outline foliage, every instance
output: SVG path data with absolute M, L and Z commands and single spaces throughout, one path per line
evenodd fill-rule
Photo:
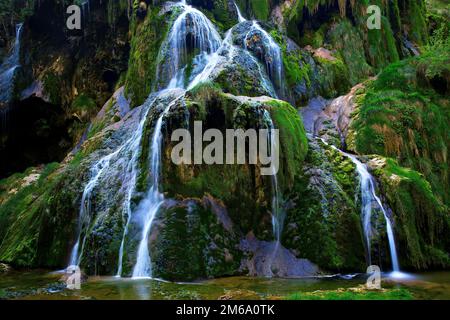
M 302 292 L 295 293 L 287 297 L 288 300 L 412 300 L 413 296 L 409 290 L 405 289 L 387 289 L 380 291 L 372 290 L 365 290 L 357 288 L 353 290 L 351 289 L 342 289 L 326 291 Z

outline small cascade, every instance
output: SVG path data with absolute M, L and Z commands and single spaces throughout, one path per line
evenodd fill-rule
M 132 216 L 132 197 L 135 190 L 138 174 L 138 159 L 140 152 L 142 138 L 144 130 L 144 126 L 149 112 L 151 108 L 147 107 L 143 117 L 141 119 L 138 128 L 130 141 L 131 143 L 129 148 L 131 151 L 131 161 L 127 165 L 127 173 L 126 178 L 129 183 L 126 198 L 123 207 L 124 212 L 123 217 L 126 222 L 123 233 L 121 243 L 119 250 L 118 267 L 116 276 L 119 277 L 122 275 L 123 265 L 123 258 L 126 236 L 127 236 Z M 157 95 L 152 95 L 146 105 L 151 106 L 157 98 Z
M 6 103 L 10 102 L 13 93 L 14 83 L 14 78 L 16 71 L 20 66 L 20 40 L 23 24 L 18 24 L 16 27 L 16 34 L 14 46 L 12 49 L 10 56 L 7 57 L 0 67 L 0 103 Z
M 247 21 L 242 15 L 238 6 L 235 1 L 233 1 L 235 8 L 237 12 L 238 18 L 239 23 Z
M 399 266 L 395 242 L 392 225 L 388 215 L 380 199 L 376 193 L 374 178 L 368 171 L 367 167 L 362 163 L 353 155 L 342 153 L 352 160 L 356 166 L 360 178 L 360 182 L 362 203 L 363 225 L 368 249 L 369 263 L 371 264 L 370 244 L 371 230 L 371 220 L 373 204 L 374 202 L 383 213 L 386 223 L 386 228 L 389 244 L 393 271 L 399 271 Z
M 217 51 L 208 56 L 208 60 L 202 71 L 195 76 L 188 86 L 188 89 L 191 89 L 200 83 L 207 80 L 218 64 L 224 57 L 229 61 L 232 61 L 235 53 L 235 49 L 232 43 L 232 34 L 231 29 L 226 32 L 225 37 Z
M 112 153 L 100 159 L 91 169 L 91 177 L 84 189 L 81 201 L 80 209 L 77 232 L 77 239 L 75 244 L 72 249 L 69 266 L 79 265 L 83 252 L 86 239 L 88 233 L 86 229 L 89 228 L 90 223 L 91 219 L 91 200 L 93 193 L 93 191 L 97 185 L 99 179 L 105 170 L 109 167 L 111 159 L 120 152 L 120 148 Z M 82 237 L 83 231 L 84 233 L 83 240 Z M 80 246 L 80 241 L 81 243 L 81 249 Z
M 201 82 L 208 80 L 212 73 L 221 62 L 232 62 L 238 49 L 236 47 L 233 43 L 233 27 L 227 31 L 221 44 L 217 51 L 212 54 L 206 56 L 207 62 L 202 71 L 203 72 L 198 72 L 187 87 L 188 90 L 191 89 Z M 248 50 L 244 49 L 239 52 L 245 56 L 245 58 L 251 60 L 257 67 L 262 87 L 269 93 L 271 97 L 278 98 L 278 96 L 272 84 L 265 74 L 265 71 L 256 57 L 253 56 Z
M 276 170 L 273 164 L 271 168 L 272 172 L 271 178 L 272 190 L 272 219 L 273 233 L 278 244 L 280 243 L 281 239 L 283 225 L 284 219 L 280 205 L 281 202 L 280 197 L 280 193 L 277 176 Z M 277 148 L 276 144 L 275 133 L 275 127 L 272 119 L 269 112 L 265 109 L 264 111 L 263 117 L 267 125 L 269 132 L 268 138 L 268 143 L 270 154 Z
M 283 69 L 282 53 L 280 47 L 266 31 L 261 27 L 257 21 L 253 21 L 250 29 L 243 40 L 244 47 L 248 50 L 253 51 L 265 64 L 266 70 L 277 91 L 280 96 L 284 96 Z M 252 48 L 248 46 L 254 36 L 259 37 L 262 44 L 262 48 Z
M 332 145 L 329 145 L 325 140 L 321 139 L 323 143 L 330 146 L 351 160 L 355 164 L 360 179 L 361 199 L 361 209 L 363 228 L 366 244 L 369 265 L 372 265 L 371 256 L 371 249 L 372 227 L 371 222 L 372 216 L 372 212 L 374 205 L 381 210 L 386 222 L 386 229 L 389 245 L 393 271 L 398 272 L 400 271 L 394 234 L 392 224 L 387 212 L 382 203 L 380 197 L 376 194 L 375 181 L 374 177 L 368 171 L 367 166 L 357 159 L 354 155 L 344 152 Z
M 131 198 L 134 191 L 135 184 L 137 177 L 137 162 L 140 151 L 140 146 L 144 129 L 144 125 L 150 108 L 148 107 L 143 110 L 139 125 L 129 139 L 127 140 L 113 152 L 105 156 L 93 165 L 91 169 L 91 177 L 84 189 L 80 208 L 76 242 L 72 249 L 70 261 L 69 265 L 79 265 L 82 257 L 85 242 L 88 235 L 87 229 L 91 221 L 91 199 L 94 194 L 94 190 L 100 183 L 104 172 L 110 167 L 112 160 L 115 160 L 119 155 L 131 153 L 131 158 L 125 166 L 127 171 L 125 175 L 127 182 L 128 180 L 126 201 L 124 205 L 125 214 L 127 223 L 125 227 L 119 254 L 118 274 L 122 273 L 122 262 L 124 243 L 128 228 L 131 216 Z M 151 96 L 150 101 L 146 106 L 150 106 L 157 96 Z M 81 237 L 84 229 L 85 232 L 82 240 Z M 81 251 L 79 247 L 81 241 Z
M 222 40 L 219 34 L 212 23 L 203 13 L 189 5 L 182 2 L 183 11 L 176 19 L 171 29 L 162 51 L 168 59 L 158 68 L 157 77 L 163 77 L 158 80 L 158 86 L 166 88 L 185 88 L 192 78 L 194 78 L 204 67 L 208 62 L 208 56 L 217 51 L 221 44 Z M 193 69 L 189 72 L 186 70 Z M 193 58 L 192 54 L 196 54 Z M 170 79 L 168 83 L 166 79 Z

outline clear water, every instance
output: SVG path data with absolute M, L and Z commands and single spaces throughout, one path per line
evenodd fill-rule
M 350 275 L 316 278 L 289 279 L 271 278 L 232 277 L 188 283 L 174 283 L 148 279 L 137 279 L 106 277 L 90 277 L 86 283 L 81 284 L 81 290 L 72 291 L 64 289 L 64 284 L 58 283 L 62 274 L 43 270 L 12 272 L 0 275 L 0 298 L 15 299 L 46 299 L 50 300 L 61 299 L 95 299 L 104 300 L 121 299 L 125 300 L 146 299 L 162 300 L 167 299 L 206 299 L 215 300 L 226 297 L 235 300 L 248 299 L 252 300 L 269 299 L 282 299 L 294 293 L 303 292 L 312 292 L 318 290 L 334 290 L 342 288 L 353 288 L 363 286 L 366 281 L 367 275 Z M 429 272 L 423 273 L 408 274 L 408 279 L 391 278 L 389 274 L 382 275 L 382 288 L 405 288 L 411 292 L 414 299 L 450 299 L 450 272 Z

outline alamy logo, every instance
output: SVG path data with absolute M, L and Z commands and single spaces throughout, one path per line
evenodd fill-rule
M 369 289 L 381 289 L 381 271 L 378 265 L 372 265 L 367 268 L 367 274 L 370 274 L 366 282 L 366 287 Z
M 367 14 L 370 15 L 367 20 L 367 28 L 370 30 L 380 30 L 381 28 L 381 9 L 379 6 L 375 5 L 370 5 L 367 9 Z
M 66 13 L 70 15 L 67 19 L 66 24 L 67 28 L 70 30 L 81 30 L 81 8 L 77 5 L 72 5 L 67 8 L 67 9 Z
M 202 121 L 194 121 L 194 136 L 192 140 L 190 131 L 186 129 L 178 129 L 173 132 L 171 138 L 171 142 L 180 142 L 172 148 L 171 156 L 172 162 L 177 165 L 186 164 L 188 165 L 193 164 L 247 164 L 261 164 L 261 175 L 276 175 L 279 168 L 279 134 L 278 129 L 249 129 L 245 131 L 242 129 L 226 129 L 225 134 L 225 138 L 221 130 L 215 129 L 208 129 L 203 133 Z M 205 142 L 210 143 L 203 148 Z M 192 156 L 192 142 L 194 154 Z
M 68 276 L 66 280 L 66 285 L 67 289 L 74 290 L 80 290 L 81 288 L 81 271 L 79 267 L 75 265 L 72 265 L 68 267 L 65 271 Z

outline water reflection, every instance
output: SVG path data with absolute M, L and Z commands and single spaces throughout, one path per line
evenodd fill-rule
M 261 299 L 282 298 L 298 292 L 311 292 L 319 290 L 331 290 L 353 288 L 363 286 L 367 278 L 367 274 L 356 274 L 338 275 L 316 278 L 286 279 L 266 278 L 233 277 L 188 283 L 176 283 L 161 281 L 153 279 L 137 279 L 110 277 L 90 277 L 87 282 L 82 284 L 81 290 L 67 290 L 59 281 L 61 274 L 42 271 L 12 272 L 0 276 L 0 298 L 17 299 L 58 299 L 143 300 L 186 299 L 190 300 L 201 299 Z M 382 288 L 396 288 L 405 287 L 412 292 L 414 297 L 420 299 L 450 299 L 450 272 L 432 272 L 420 274 L 383 274 Z

